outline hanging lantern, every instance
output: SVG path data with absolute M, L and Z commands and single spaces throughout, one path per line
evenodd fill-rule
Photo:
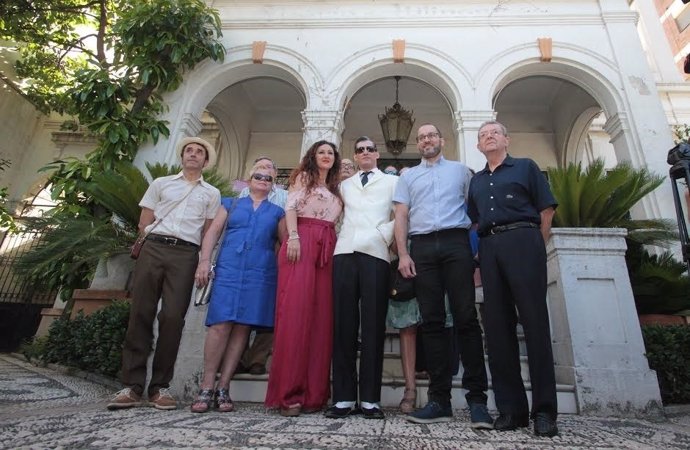
M 395 76 L 396 86 L 395 102 L 393 106 L 385 109 L 385 114 L 379 114 L 379 119 L 386 147 L 389 152 L 396 156 L 400 155 L 405 149 L 414 124 L 413 111 L 409 111 L 402 108 L 398 101 L 399 81 L 401 76 Z

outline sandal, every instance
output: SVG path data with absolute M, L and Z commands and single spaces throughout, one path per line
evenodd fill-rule
M 416 389 L 405 389 L 403 397 L 399 405 L 401 412 L 408 414 L 414 411 L 416 402 Z
M 203 413 L 208 412 L 211 408 L 213 401 L 213 389 L 200 389 L 200 390 L 195 400 L 191 406 L 191 412 L 196 413 Z
M 225 388 L 222 388 L 215 391 L 215 405 L 216 409 L 220 412 L 230 412 L 234 410 L 234 405 L 229 395 L 229 389 Z

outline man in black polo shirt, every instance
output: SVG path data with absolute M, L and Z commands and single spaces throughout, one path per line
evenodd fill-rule
M 478 148 L 487 158 L 487 166 L 471 179 L 468 198 L 468 212 L 473 223 L 477 224 L 480 238 L 479 256 L 484 297 L 484 323 L 492 382 L 499 415 L 493 427 L 500 432 L 530 425 L 528 403 L 520 371 L 519 349 L 516 331 L 518 317 L 525 333 L 532 390 L 532 413 L 535 434 L 542 436 L 556 436 L 557 399 L 546 292 L 547 285 L 545 244 L 550 234 L 551 223 L 557 204 L 543 175 L 534 161 L 524 158 L 513 158 L 507 154 L 509 139 L 505 126 L 495 121 L 483 123 L 478 132 Z

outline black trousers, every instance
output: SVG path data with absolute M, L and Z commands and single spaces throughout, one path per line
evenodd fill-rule
M 385 323 L 388 301 L 389 264 L 385 261 L 366 254 L 356 252 L 351 254 L 343 254 L 335 255 L 333 261 L 334 275 L 333 279 L 334 323 L 333 357 L 332 364 L 333 402 L 346 401 L 357 401 L 359 388 L 359 400 L 372 403 L 380 402 L 383 362 L 383 351 L 385 336 Z M 357 340 L 361 323 L 361 351 L 358 377 L 357 372 Z
M 173 246 L 153 241 L 146 241 L 135 266 L 129 322 L 123 347 L 121 377 L 122 383 L 138 394 L 143 394 L 147 372 L 147 359 L 152 350 L 153 330 L 159 299 L 162 303 L 158 318 L 158 337 L 153 360 L 151 377 L 148 388 L 149 397 L 156 394 L 160 388 L 168 388 L 172 379 L 186 314 L 190 301 L 196 267 L 198 263 L 198 248 L 187 246 Z
M 411 236 L 411 255 L 416 267 L 415 289 L 423 322 L 420 327 L 426 358 L 426 364 L 430 379 L 428 394 L 430 400 L 435 401 L 444 406 L 450 405 L 452 381 L 451 354 L 452 338 L 445 327 L 445 312 L 444 293 L 448 294 L 455 332 L 458 336 L 460 358 L 464 367 L 463 386 L 467 391 L 466 398 L 468 403 L 486 403 L 487 377 L 484 359 L 482 334 L 477 317 L 473 276 L 474 267 L 467 229 L 451 229 L 422 235 Z
M 536 228 L 521 228 L 481 238 L 479 252 L 484 299 L 484 310 L 483 319 L 488 347 L 489 363 L 496 403 L 500 412 L 506 414 L 527 414 L 528 402 L 520 371 L 519 348 L 516 330 L 518 315 L 524 331 L 527 349 L 532 390 L 532 413 L 546 412 L 555 419 L 557 412 L 557 401 L 549 319 L 546 298 L 547 279 L 545 246 L 540 230 Z

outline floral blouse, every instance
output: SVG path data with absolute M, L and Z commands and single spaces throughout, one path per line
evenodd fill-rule
M 299 176 L 295 184 L 290 188 L 286 205 L 286 210 L 295 210 L 298 217 L 314 218 L 332 222 L 336 222 L 341 214 L 342 208 L 341 201 L 324 186 L 318 186 L 309 191 L 307 191 Z

